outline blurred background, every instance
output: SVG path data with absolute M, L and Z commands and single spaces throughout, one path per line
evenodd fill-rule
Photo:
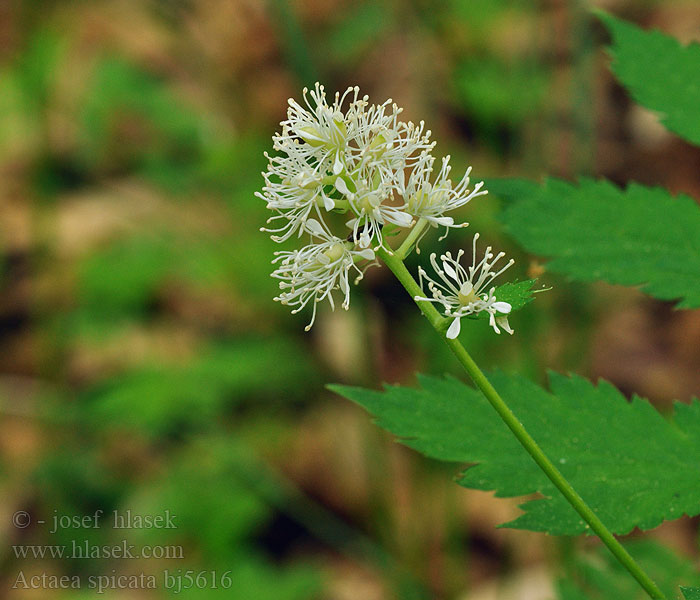
M 269 215 L 257 197 L 271 136 L 285 116 L 287 99 L 318 79 L 332 92 L 358 83 L 375 103 L 393 97 L 409 119 L 426 121 L 438 142 L 437 154 L 452 154 L 456 172 L 471 164 L 475 178 L 592 175 L 659 185 L 700 198 L 700 152 L 665 132 L 653 116 L 633 103 L 607 70 L 606 34 L 589 12 L 594 6 L 685 40 L 700 39 L 700 6 L 696 0 L 409 0 L 357 1 L 343 0 L 6 0 L 0 3 L 0 550 L 2 598 L 93 598 L 88 577 L 112 577 L 102 598 L 163 598 L 178 595 L 163 573 L 210 573 L 181 598 L 279 599 L 553 599 L 552 583 L 586 540 L 562 540 L 494 526 L 518 516 L 517 502 L 459 488 L 451 479 L 461 466 L 434 463 L 394 443 L 363 411 L 323 389 L 326 382 L 341 382 L 374 387 L 383 382 L 413 384 L 416 372 L 459 373 L 458 366 L 385 269 L 370 270 L 347 312 L 322 310 L 311 333 L 302 331 L 309 315 L 292 315 L 276 302 L 270 262 L 275 246 L 259 229 Z M 462 339 L 486 367 L 517 371 L 545 384 L 547 368 L 607 378 L 625 392 L 648 396 L 662 411 L 700 391 L 700 311 L 680 311 L 628 288 L 574 284 L 547 273 L 544 264 L 523 254 L 500 229 L 498 198 L 486 197 L 464 209 L 474 228 L 453 231 L 446 244 L 460 248 L 475 230 L 517 259 L 515 277 L 537 276 L 552 289 L 512 318 L 515 337 L 495 336 L 484 321 L 466 327 Z M 80 560 L 18 556 L 14 545 L 120 544 L 161 548 L 154 558 Z M 681 519 L 652 532 L 684 555 L 697 557 L 697 520 Z M 114 510 L 135 515 L 173 514 L 176 528 L 113 530 L 107 518 Z M 83 590 L 51 590 L 47 579 L 35 590 L 17 583 L 19 574 L 80 577 Z M 99 509 L 105 513 L 101 527 L 72 524 L 52 532 L 54 516 L 94 516 Z M 142 573 L 157 577 L 157 589 L 112 589 Z M 433 236 L 422 243 L 423 257 L 438 246 Z

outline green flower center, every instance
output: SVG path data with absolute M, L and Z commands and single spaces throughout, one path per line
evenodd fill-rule
M 325 251 L 324 250 L 324 254 L 329 260 L 329 261 L 333 262 L 341 258 L 344 254 L 345 248 L 343 243 L 336 243 Z
M 473 286 L 470 282 L 465 282 L 461 287 L 457 295 L 458 300 L 463 307 L 469 304 L 478 300 L 479 298 Z

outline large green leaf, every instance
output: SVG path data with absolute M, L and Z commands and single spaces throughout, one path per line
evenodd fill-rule
M 649 188 L 633 183 L 623 190 L 608 182 L 582 178 L 578 185 L 555 179 L 547 179 L 543 185 L 520 179 L 490 180 L 490 191 L 511 201 L 504 211 L 502 218 L 511 235 L 529 251 L 552 258 L 548 265 L 550 269 L 582 281 L 602 280 L 621 285 L 641 285 L 644 292 L 661 299 L 679 299 L 679 307 L 700 307 L 700 208 L 691 198 L 681 195 L 675 198 L 662 188 Z
M 700 588 L 696 587 L 690 588 L 692 587 L 681 587 L 681 590 L 685 599 L 686 600 L 700 600 Z
M 545 452 L 611 530 L 622 535 L 637 527 L 645 530 L 655 527 L 664 520 L 700 513 L 700 401 L 689 405 L 677 404 L 673 421 L 667 421 L 645 400 L 636 397 L 631 403 L 611 384 L 603 381 L 597 386 L 578 376 L 550 375 L 551 393 L 521 377 L 495 373 L 491 381 Z M 453 378 L 420 377 L 421 389 L 388 386 L 383 392 L 340 386 L 330 388 L 363 406 L 376 417 L 377 424 L 400 437 L 401 442 L 435 459 L 477 464 L 462 473 L 459 483 L 466 487 L 483 490 L 495 490 L 498 497 L 516 497 L 540 492 L 545 498 L 528 501 L 520 507 L 526 512 L 508 526 L 560 535 L 571 535 L 587 532 L 587 526 L 519 444 L 481 393 Z
M 610 31 L 614 42 L 610 49 L 613 58 L 612 69 L 620 80 L 629 90 L 636 101 L 654 111 L 661 113 L 661 120 L 667 128 L 696 145 L 700 145 L 700 44 L 681 45 L 677 40 L 658 31 L 645 31 L 631 24 L 600 12 L 600 17 Z

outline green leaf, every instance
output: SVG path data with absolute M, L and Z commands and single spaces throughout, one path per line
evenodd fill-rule
M 578 376 L 566 377 L 555 373 L 550 376 L 551 393 L 521 377 L 495 373 L 490 379 L 522 423 L 575 488 L 610 529 L 619 534 L 626 534 L 635 527 L 645 530 L 658 526 L 663 520 L 700 513 L 700 401 L 689 405 L 677 404 L 673 422 L 666 421 L 646 400 L 635 397 L 631 403 L 611 384 L 603 381 L 597 386 Z M 457 380 L 420 376 L 421 390 L 389 386 L 382 392 L 342 386 L 330 388 L 364 407 L 376 417 L 377 424 L 398 436 L 401 442 L 430 457 L 442 460 L 476 464 L 462 474 L 458 482 L 465 487 L 482 490 L 495 490 L 498 497 L 513 497 L 539 493 L 545 498 L 529 501 L 521 506 L 525 512 L 508 526 L 559 535 L 576 535 L 587 531 L 587 526 L 519 444 L 481 393 Z
M 532 287 L 533 287 L 537 279 L 529 279 L 519 282 L 508 282 L 497 287 L 494 294 L 499 301 L 510 303 L 513 311 L 519 310 L 529 303 L 534 299 Z
M 506 302 L 511 305 L 511 314 L 516 311 L 522 308 L 533 300 L 534 296 L 532 288 L 537 279 L 530 279 L 519 282 L 508 282 L 496 288 L 494 294 L 498 301 Z M 481 320 L 487 320 L 491 317 L 487 312 L 483 311 L 470 318 Z
M 490 191 L 511 201 L 504 211 L 502 218 L 511 235 L 528 251 L 550 257 L 548 268 L 581 281 L 603 280 L 613 284 L 640 285 L 644 292 L 662 300 L 679 299 L 678 307 L 691 308 L 700 306 L 700 209 L 689 196 L 674 197 L 661 188 L 649 188 L 633 183 L 623 190 L 608 182 L 581 178 L 578 185 L 555 179 L 547 179 L 543 185 L 519 179 L 490 180 Z
M 658 31 L 644 31 L 636 26 L 603 13 L 598 13 L 612 35 L 614 44 L 609 50 L 613 58 L 612 69 L 637 102 L 661 114 L 661 121 L 670 130 L 696 145 L 700 145 L 700 44 L 694 43 L 684 47 L 675 39 Z
M 681 591 L 685 599 L 686 600 L 700 600 L 700 587 L 680 587 Z
M 606 549 L 601 547 L 593 555 L 582 556 L 575 561 L 569 578 L 557 583 L 559 600 L 648 600 L 646 593 L 612 555 Z M 657 584 L 667 598 L 678 598 L 678 582 L 700 584 L 700 576 L 695 569 L 692 561 L 685 557 L 679 556 L 668 548 L 652 540 L 644 540 L 627 543 L 626 548 L 642 568 Z

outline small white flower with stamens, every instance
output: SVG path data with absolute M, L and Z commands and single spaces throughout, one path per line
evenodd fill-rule
M 419 267 L 419 277 L 421 289 L 425 292 L 424 281 L 427 281 L 427 286 L 432 298 L 416 296 L 415 300 L 441 304 L 445 316 L 453 320 L 446 333 L 447 338 L 454 339 L 459 335 L 461 318 L 485 311 L 489 314 L 489 323 L 496 333 L 500 333 L 499 326 L 510 334 L 514 333 L 508 323 L 508 315 L 513 307 L 507 302 L 498 301 L 495 296 L 495 286 L 489 288 L 490 283 L 514 263 L 512 259 L 498 271 L 494 270 L 497 263 L 506 255 L 502 252 L 494 255 L 490 246 L 486 250 L 481 260 L 477 263 L 476 252 L 476 242 L 480 234 L 476 233 L 473 240 L 473 253 L 472 264 L 466 270 L 459 262 L 465 251 L 460 250 L 455 258 L 448 252 L 440 257 L 443 264 L 439 265 L 434 252 L 430 258 L 432 266 L 443 282 L 438 282 L 430 278 L 423 269 Z
M 268 224 L 282 224 L 276 228 L 261 228 L 261 230 L 270 233 L 273 241 L 283 242 L 296 233 L 301 236 L 305 229 L 304 224 L 312 215 L 322 221 L 321 207 L 331 210 L 335 203 L 324 194 L 320 176 L 311 170 L 292 153 L 283 159 L 279 157 L 271 157 L 265 153 L 269 161 L 268 172 L 262 173 L 265 183 L 262 193 L 256 191 L 255 195 L 267 202 L 267 208 L 277 213 L 267 220 Z
M 406 123 L 397 119 L 403 109 L 388 100 L 381 105 L 372 105 L 365 111 L 358 113 L 352 128 L 352 143 L 348 145 L 351 156 L 350 162 L 353 168 L 370 167 L 379 167 L 393 172 L 392 176 L 401 171 L 406 167 L 416 162 L 423 153 L 430 152 L 436 144 L 430 141 L 431 130 L 426 130 L 423 120 L 417 125 L 410 121 Z M 391 104 L 391 111 L 387 114 L 384 109 Z
M 364 248 L 369 247 L 373 239 L 376 243 L 376 247 L 383 247 L 382 228 L 385 224 L 390 223 L 406 228 L 411 226 L 414 221 L 413 217 L 404 211 L 405 206 L 393 204 L 393 186 L 389 183 L 380 181 L 375 188 L 371 187 L 367 179 L 361 178 L 354 182 L 355 192 L 351 191 L 343 179 L 337 178 L 336 187 L 348 201 L 356 217 L 347 222 L 347 226 L 352 230 L 352 236 L 354 243 Z M 380 179 L 379 175 L 373 179 Z
M 347 151 L 348 125 L 352 120 L 351 116 L 363 107 L 366 101 L 358 99 L 359 87 L 348 88 L 342 95 L 336 93 L 333 104 L 328 104 L 324 87 L 317 82 L 313 90 L 303 89 L 304 107 L 291 98 L 289 100 L 288 119 L 282 123 L 282 133 L 274 136 L 273 141 L 276 149 L 285 150 L 291 146 L 296 146 L 302 155 L 308 162 L 325 170 L 331 170 L 336 174 L 342 171 L 344 158 Z M 343 106 L 347 98 L 350 98 L 349 108 L 344 113 Z
M 370 249 L 354 249 L 353 244 L 330 234 L 314 219 L 309 219 L 306 223 L 306 230 L 319 240 L 299 250 L 277 252 L 273 263 L 278 265 L 272 276 L 280 280 L 279 285 L 281 292 L 275 299 L 285 305 L 294 306 L 292 313 L 296 314 L 312 301 L 313 305 L 312 319 L 306 327 L 307 332 L 315 322 L 317 304 L 327 298 L 332 309 L 336 309 L 333 292 L 339 289 L 343 295 L 342 307 L 347 310 L 350 302 L 349 272 L 353 268 L 358 274 L 355 283 L 361 279 L 363 274 L 356 263 L 365 260 L 375 260 L 374 252 Z
M 445 214 L 465 205 L 475 197 L 487 194 L 487 190 L 482 190 L 483 182 L 477 183 L 473 190 L 469 190 L 471 166 L 461 180 L 454 186 L 449 176 L 451 169 L 449 156 L 442 159 L 442 166 L 434 181 L 430 182 L 435 159 L 432 155 L 425 153 L 421 157 L 412 170 L 407 183 L 401 192 L 406 201 L 406 211 L 417 217 L 421 217 L 428 221 L 433 227 L 444 226 L 447 230 L 440 240 L 444 239 L 451 228 L 467 227 L 468 223 L 455 223 L 454 218 Z

